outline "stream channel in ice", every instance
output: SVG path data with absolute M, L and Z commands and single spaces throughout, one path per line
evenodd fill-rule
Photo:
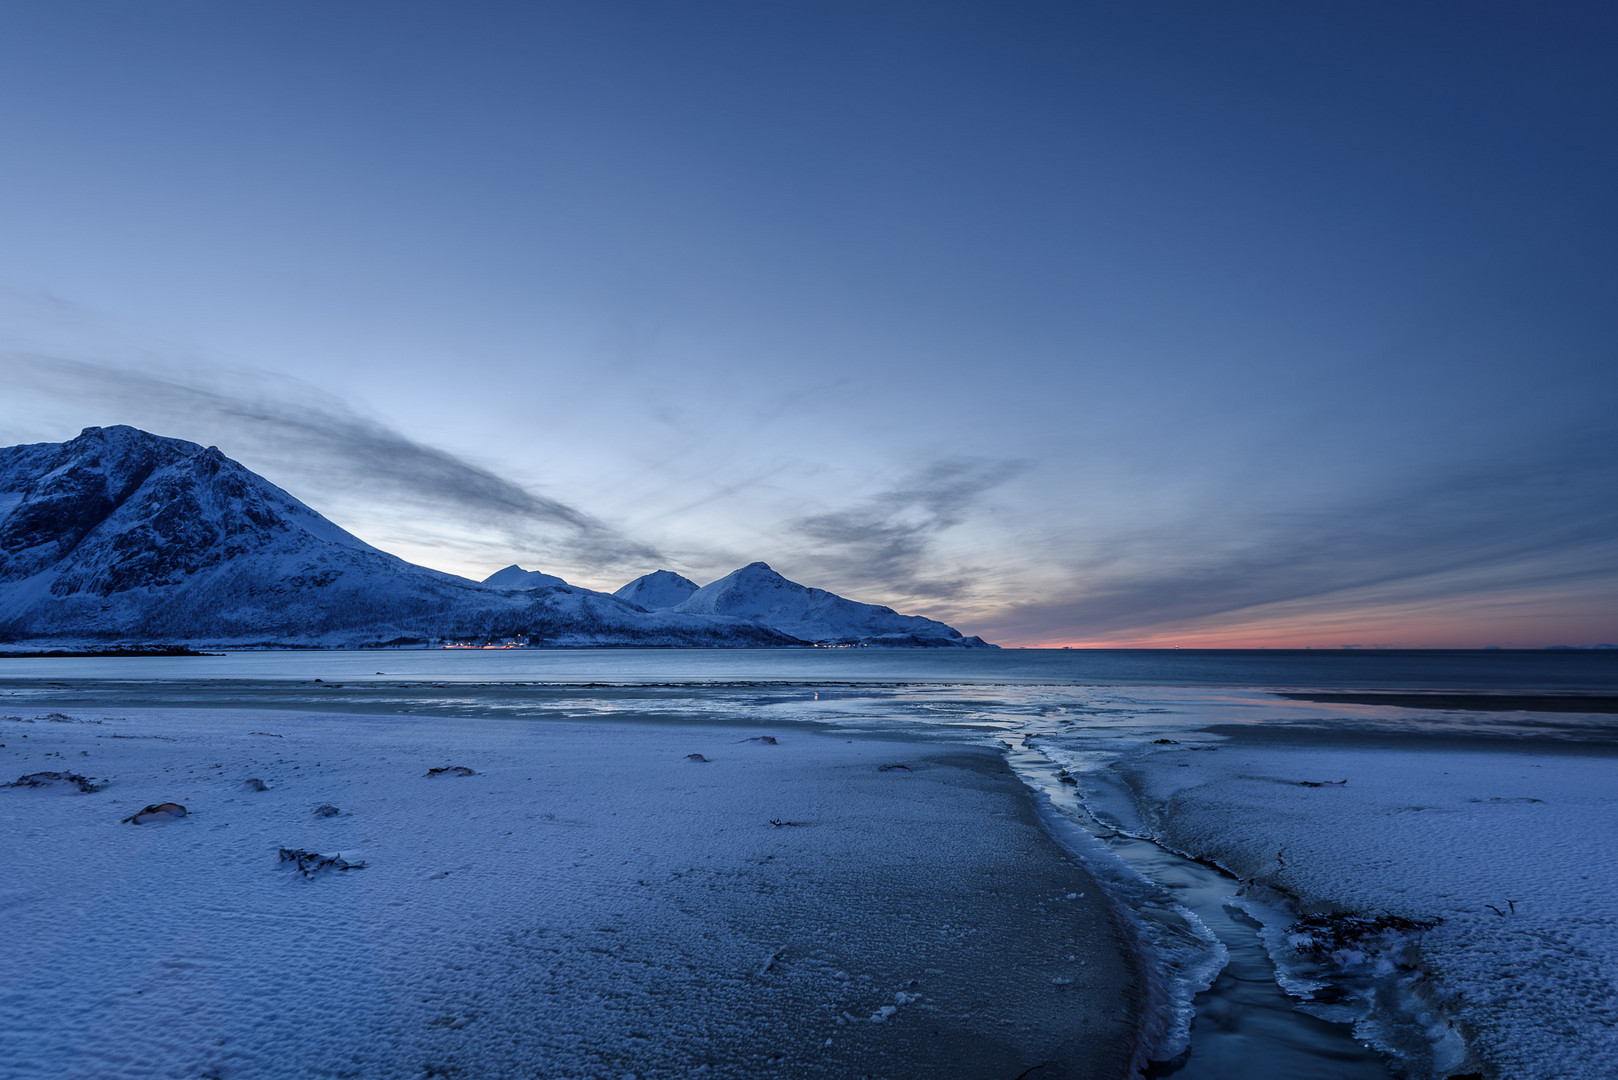
M 1299 1011 L 1277 982 L 1276 970 L 1259 934 L 1260 925 L 1235 906 L 1241 884 L 1228 874 L 1145 840 L 1109 829 L 1090 814 L 1072 786 L 1063 783 L 1061 765 L 1026 743 L 1007 739 L 1008 758 L 1015 771 L 1062 818 L 1046 825 L 1094 870 L 1099 860 L 1083 849 L 1097 843 L 1156 888 L 1130 898 L 1148 948 L 1177 905 L 1219 943 L 1210 968 L 1223 961 L 1210 986 L 1193 998 L 1188 1049 L 1167 1062 L 1154 1064 L 1145 1075 L 1190 1080 L 1247 1080 L 1262 1076 L 1340 1080 L 1385 1080 L 1392 1075 L 1380 1056 L 1353 1038 L 1348 1025 L 1329 1022 Z M 1193 983 L 1206 981 L 1207 970 L 1175 972 Z M 1082 838 L 1062 827 L 1063 821 L 1080 827 Z M 1107 886 L 1120 892 L 1120 882 L 1112 880 Z

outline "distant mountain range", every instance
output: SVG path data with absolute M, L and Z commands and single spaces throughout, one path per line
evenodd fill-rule
M 88 429 L 69 442 L 0 447 L 0 642 L 48 644 L 182 642 L 195 645 L 334 647 L 507 643 L 541 646 L 617 645 L 719 647 L 850 645 L 984 647 L 986 643 L 933 620 L 853 601 L 789 581 L 757 562 L 703 587 L 666 569 L 647 574 L 610 595 L 569 585 L 559 577 L 511 566 L 477 582 L 417 566 L 365 544 L 279 488 L 214 449 L 117 425 Z

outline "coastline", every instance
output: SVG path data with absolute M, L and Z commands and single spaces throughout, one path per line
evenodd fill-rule
M 0 722 L 2 780 L 65 769 L 111 781 L 93 795 L 47 787 L 0 790 L 0 808 L 11 820 L 0 854 L 12 868 L 0 1024 L 19 1035 L 10 1060 L 20 1075 L 453 1076 L 889 1075 L 1124 1076 L 1139 1040 L 1139 978 L 1103 891 L 1045 834 L 1021 785 L 994 750 L 808 728 L 667 721 L 457 719 L 192 708 L 120 710 L 101 708 Z M 305 877 L 276 857 L 281 847 L 343 857 L 365 867 Z M 185 819 L 136 827 L 119 819 L 165 799 L 188 807 Z M 444 766 L 467 766 L 472 776 L 423 775 Z

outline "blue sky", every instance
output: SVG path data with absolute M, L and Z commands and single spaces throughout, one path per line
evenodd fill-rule
M 61 440 L 88 424 L 128 423 L 218 446 L 381 548 L 475 578 L 513 561 L 606 589 L 661 565 L 705 581 L 756 558 L 805 583 L 943 618 L 993 640 L 1020 643 L 1535 645 L 1618 641 L 1618 356 L 1617 12 L 1599 4 L 790 3 L 9 3 L 0 24 L 0 441 Z

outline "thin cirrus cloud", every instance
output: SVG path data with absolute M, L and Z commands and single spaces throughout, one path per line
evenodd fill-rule
M 1470 604 L 1527 587 L 1542 592 L 1584 588 L 1610 593 L 1618 572 L 1618 501 L 1611 497 L 1618 456 L 1596 429 L 1564 435 L 1556 448 L 1434 475 L 1375 494 L 1306 510 L 1211 517 L 1199 527 L 1132 537 L 1113 536 L 1110 547 L 1134 553 L 1126 563 L 1111 555 L 1071 561 L 1065 568 L 1071 585 L 1050 601 L 1025 604 L 988 618 L 989 632 L 1020 640 L 1106 641 L 1238 625 L 1291 605 L 1301 614 L 1374 606 Z
M 1011 480 L 1040 481 L 1034 462 L 965 455 L 931 462 L 872 496 L 775 523 L 773 553 L 800 581 L 953 621 L 967 630 L 1007 644 L 1156 641 L 1220 634 L 1231 640 L 1295 641 L 1302 625 L 1341 626 L 1400 611 L 1431 614 L 1416 645 L 1462 640 L 1466 612 L 1515 603 L 1590 607 L 1611 596 L 1618 577 L 1618 501 L 1611 498 L 1618 452 L 1599 423 L 1589 422 L 1537 443 L 1504 445 L 1486 459 L 1382 479 L 1355 495 L 1322 484 L 1307 496 L 1295 489 L 1223 502 L 1196 496 L 1150 527 L 1117 510 L 1027 521 L 1012 545 L 1002 544 L 980 569 L 961 562 L 998 496 Z M 12 390 L 71 405 L 74 412 L 141 424 L 165 434 L 212 439 L 259 471 L 296 480 L 296 490 L 409 535 L 411 547 L 451 553 L 625 576 L 671 562 L 666 554 L 579 508 L 509 481 L 491 469 L 415 440 L 296 379 L 170 366 L 159 371 L 13 350 L 0 356 L 0 370 Z M 686 567 L 732 564 L 761 553 L 732 555 L 711 541 L 675 560 Z
M 955 456 L 935 462 L 890 488 L 854 506 L 844 509 L 800 517 L 787 525 L 790 532 L 809 545 L 800 560 L 847 588 L 860 588 L 924 599 L 957 599 L 967 592 L 971 583 L 959 576 L 939 576 L 933 553 L 935 542 L 944 532 L 964 522 L 977 511 L 986 495 L 1028 468 L 1027 461 Z
M 434 515 L 494 529 L 511 549 L 554 553 L 578 565 L 603 568 L 644 565 L 661 559 L 655 548 L 630 538 L 578 508 L 537 493 L 447 451 L 421 443 L 299 381 L 255 373 L 190 372 L 177 368 L 166 374 L 65 357 L 13 352 L 0 356 L 0 365 L 12 386 L 30 388 L 46 396 L 98 407 L 115 417 L 139 416 L 144 424 L 229 434 L 231 456 L 244 456 L 237 447 L 252 447 L 255 461 L 360 502 L 400 501 Z
M 576 506 L 539 494 L 445 450 L 418 441 L 299 380 L 258 372 L 189 367 L 168 360 L 160 370 L 13 349 L 0 355 L 0 368 L 10 385 L 118 422 L 135 422 L 171 436 L 214 440 L 261 472 L 296 480 L 296 494 L 370 518 L 374 527 L 408 532 L 409 547 L 455 558 L 560 564 L 606 575 L 641 571 L 670 562 L 667 553 L 621 532 Z M 1025 462 L 961 457 L 937 461 L 874 497 L 849 507 L 787 521 L 780 532 L 781 553 L 815 583 L 899 602 L 956 599 L 971 589 L 962 576 L 942 571 L 934 553 L 938 536 L 972 516 L 985 495 L 1026 468 Z M 717 549 L 684 552 L 683 564 L 718 566 L 728 557 Z M 687 506 L 724 498 L 732 484 Z M 492 535 L 468 539 L 466 526 L 474 524 Z

